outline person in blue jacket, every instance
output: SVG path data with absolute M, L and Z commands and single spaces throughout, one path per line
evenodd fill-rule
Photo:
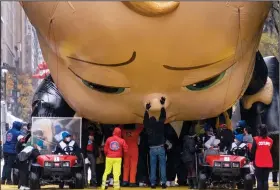
M 6 136 L 6 141 L 3 146 L 4 162 L 4 164 L 2 174 L 2 179 L 1 183 L 4 184 L 7 182 L 7 184 L 12 184 L 11 179 L 11 170 L 16 159 L 16 145 L 19 140 L 24 137 L 21 132 L 21 128 L 23 125 L 23 123 L 16 121 L 15 120 L 11 129 L 7 131 Z

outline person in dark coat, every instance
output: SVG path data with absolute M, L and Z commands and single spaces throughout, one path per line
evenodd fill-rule
M 102 183 L 102 179 L 105 168 L 105 154 L 104 154 L 102 142 L 103 142 L 104 134 L 103 136 L 101 125 L 97 124 L 94 131 L 95 136 L 94 137 L 96 145 L 98 148 L 98 157 L 96 159 L 96 170 L 97 186 L 101 186 Z
M 159 164 L 161 176 L 162 188 L 166 190 L 166 154 L 164 146 L 166 142 L 164 130 L 164 123 L 166 119 L 166 112 L 164 106 L 165 102 L 165 98 L 163 96 L 160 101 L 160 102 L 162 106 L 159 119 L 157 122 L 157 120 L 154 116 L 150 117 L 149 116 L 149 112 L 148 112 L 151 107 L 150 103 L 146 104 L 146 110 L 144 116 L 144 127 L 146 128 L 148 136 L 148 143 L 150 150 L 150 176 L 151 188 L 154 189 L 156 188 L 156 173 L 158 160 L 159 160 Z
M 187 179 L 187 174 L 185 170 L 185 165 L 182 161 L 182 159 L 180 159 L 178 168 L 177 173 L 177 182 L 179 186 L 188 186 Z M 181 153 L 183 149 L 183 144 L 185 135 L 187 135 L 189 130 L 192 125 L 192 121 L 184 121 L 183 124 L 179 137 L 179 141 L 180 145 L 179 147 L 180 151 L 179 152 Z
M 183 145 L 182 160 L 185 165 L 186 171 L 187 169 L 187 174 L 190 188 L 192 188 L 196 189 L 197 188 L 196 169 L 196 157 L 197 145 L 196 145 L 198 141 L 197 138 L 194 128 L 194 126 L 193 125 L 190 129 L 188 134 L 186 135 L 185 136 L 183 140 L 184 141 Z
M 147 185 L 149 182 L 148 163 L 148 160 L 149 150 L 147 132 L 145 128 L 144 128 L 140 134 L 140 142 L 138 147 L 139 153 L 137 171 L 137 180 L 139 184 L 140 188 L 141 187 L 147 186 Z
M 167 161 L 166 165 L 167 169 L 167 186 L 175 186 L 175 180 L 177 172 L 180 162 L 180 145 L 178 136 L 171 124 L 165 124 L 165 136 L 167 141 L 166 143 Z
M 92 127 L 91 126 L 88 130 L 89 134 L 87 140 L 88 138 L 88 142 L 86 148 L 86 152 L 85 157 L 87 162 L 89 162 L 89 164 L 87 164 L 86 171 L 88 171 L 88 167 L 89 167 L 91 171 L 91 175 L 90 186 L 97 187 L 96 169 L 96 159 L 99 155 L 99 150 L 94 138 L 94 128 Z
M 17 163 L 19 171 L 19 182 L 18 186 L 20 190 L 29 190 L 30 188 L 28 187 L 29 175 L 29 166 L 30 162 L 35 162 L 40 153 L 38 149 L 38 145 L 34 143 L 34 147 L 30 146 L 27 145 L 27 141 L 28 143 L 30 136 L 31 138 L 31 133 L 28 131 L 25 136 L 20 139 L 17 143 L 16 145 L 17 159 Z
M 232 131 L 231 130 L 227 128 L 226 124 L 222 124 L 221 126 L 220 124 L 220 127 L 218 131 L 217 138 L 220 139 L 221 143 L 220 144 L 220 151 L 225 152 L 230 151 L 231 149 L 232 144 L 234 140 L 234 136 Z

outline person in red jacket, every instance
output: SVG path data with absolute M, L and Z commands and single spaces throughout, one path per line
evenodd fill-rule
M 125 124 L 127 125 L 121 126 L 122 132 L 122 136 L 128 145 L 129 149 L 127 153 L 124 153 L 124 162 L 123 181 L 123 186 L 128 186 L 129 183 L 131 187 L 136 187 L 136 178 L 138 159 L 138 139 L 140 134 L 143 129 L 143 125 L 129 124 Z
M 267 126 L 265 124 L 261 124 L 259 127 L 259 136 L 254 137 L 253 144 L 251 149 L 254 160 L 255 169 L 255 173 L 257 180 L 257 190 L 268 190 L 269 188 L 268 180 L 270 171 L 273 167 L 273 163 L 272 156 L 270 151 L 273 144 L 273 140 L 270 138 L 268 136 Z
M 120 184 L 119 180 L 121 172 L 121 165 L 122 161 L 123 151 L 126 152 L 128 151 L 128 146 L 125 141 L 125 140 L 121 138 L 121 130 L 118 126 L 117 128 L 115 128 L 113 132 L 113 136 L 108 138 L 106 141 L 104 148 L 104 152 L 106 157 L 105 170 L 103 175 L 102 184 L 102 189 L 106 189 L 106 183 L 107 177 L 111 172 L 113 168 L 114 188 L 115 190 L 120 189 Z

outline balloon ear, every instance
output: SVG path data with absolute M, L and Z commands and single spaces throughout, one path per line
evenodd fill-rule
M 254 69 L 252 77 L 248 87 L 247 88 L 244 94 L 245 95 L 253 95 L 260 91 L 266 84 L 268 76 L 268 69 L 264 60 L 262 56 L 259 51 L 256 54 L 255 66 Z
M 273 94 L 273 85 L 271 79 L 268 77 L 265 85 L 260 91 L 253 95 L 245 95 L 242 99 L 242 104 L 245 109 L 250 109 L 255 102 L 261 102 L 267 105 L 268 105 L 272 102 Z

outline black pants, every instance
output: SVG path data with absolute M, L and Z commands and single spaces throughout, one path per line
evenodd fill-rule
M 87 164 L 86 167 L 87 175 L 88 173 L 88 168 L 90 168 L 91 172 L 91 183 L 96 183 L 97 179 L 96 178 L 96 159 L 94 154 L 92 153 L 88 153 L 87 155 L 88 161 L 89 159 L 90 164 Z
M 169 151 L 167 151 L 167 160 L 166 167 L 167 181 L 175 181 L 176 176 L 180 162 L 180 153 L 174 149 L 173 149 Z
M 101 186 L 102 182 L 102 179 L 105 168 L 105 163 L 99 163 L 101 164 L 96 164 L 96 175 L 97 185 L 100 186 Z
M 136 177 L 138 182 L 142 182 L 147 183 L 149 182 L 148 163 L 148 149 L 143 149 L 141 152 L 139 148 L 139 155 L 138 160 L 137 173 Z
M 19 186 L 23 186 L 28 187 L 29 171 L 28 166 L 29 168 L 29 161 L 27 160 L 28 161 L 19 162 L 18 167 L 19 165 Z
M 178 179 L 177 183 L 181 186 L 185 186 L 187 183 L 187 176 L 188 178 L 187 173 L 185 168 L 185 164 L 181 161 L 181 158 L 178 163 L 179 165 L 177 172 L 177 179 Z
M 276 183 L 278 182 L 278 171 L 274 171 L 272 172 L 273 178 L 273 182 Z
M 272 170 L 268 168 L 260 168 L 256 167 L 255 169 L 255 173 L 257 180 L 257 190 L 268 190 L 269 188 L 268 180 L 270 171 Z
M 6 181 L 11 181 L 11 171 L 16 159 L 16 154 L 4 153 L 4 164 L 2 174 L 2 181 L 8 180 Z

